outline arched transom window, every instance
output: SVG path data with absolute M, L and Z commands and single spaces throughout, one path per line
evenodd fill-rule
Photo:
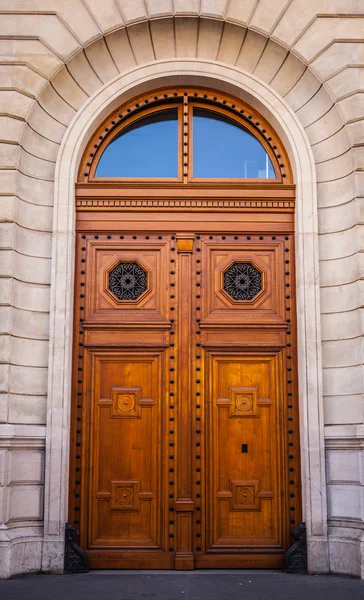
M 174 90 L 159 92 L 130 102 L 108 118 L 95 134 L 82 162 L 79 181 L 126 182 L 134 181 L 154 183 L 169 182 L 191 183 L 222 182 L 227 185 L 241 182 L 292 183 L 288 159 L 278 137 L 266 122 L 249 107 L 225 95 L 218 96 L 204 90 Z

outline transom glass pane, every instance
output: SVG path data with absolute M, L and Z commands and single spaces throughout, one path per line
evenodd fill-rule
M 275 172 L 269 156 L 259 141 L 243 127 L 231 119 L 209 110 L 194 107 L 193 116 L 193 178 L 276 178 Z
M 98 163 L 95 175 L 97 177 L 118 177 L 137 178 L 141 177 L 156 178 L 170 177 L 175 179 L 178 175 L 178 109 L 172 108 L 149 115 L 138 120 L 122 131 L 105 149 Z

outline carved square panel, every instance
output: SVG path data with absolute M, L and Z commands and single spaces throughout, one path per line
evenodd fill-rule
M 111 496 L 109 502 L 110 510 L 133 511 L 140 511 L 140 506 L 139 494 L 140 490 L 140 481 L 111 481 Z
M 115 387 L 112 388 L 111 397 L 112 402 L 111 415 L 112 418 L 140 418 L 140 405 L 139 403 L 141 390 L 140 387 L 129 388 Z
M 258 388 L 238 387 L 230 387 L 229 389 L 231 401 L 230 410 L 230 416 L 236 416 L 240 417 L 249 416 L 259 416 L 258 401 Z
M 141 418 L 141 408 L 144 406 L 153 406 L 154 402 L 152 398 L 141 398 L 141 388 L 139 387 L 126 388 L 122 387 L 113 387 L 111 393 L 111 418 Z
M 260 417 L 260 411 L 259 413 L 260 406 L 270 406 L 271 402 L 270 398 L 260 398 L 259 393 L 259 387 L 229 387 L 229 398 L 217 398 L 217 406 L 229 406 L 229 418 L 240 417 Z
M 243 481 L 230 481 L 231 496 L 230 503 L 230 511 L 256 511 L 260 510 L 260 501 L 259 494 L 260 480 L 249 480 Z

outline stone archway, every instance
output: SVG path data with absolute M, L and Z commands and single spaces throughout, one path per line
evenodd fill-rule
M 357 68 L 360 54 L 354 25 L 361 24 L 354 3 L 346 7 L 346 15 L 330 14 L 326 0 L 322 0 L 322 16 L 310 5 L 301 10 L 301 0 L 280 11 L 279 5 L 267 9 L 262 0 L 249 13 L 249 3 L 217 3 L 207 0 L 198 7 L 195 0 L 175 1 L 171 10 L 158 1 L 148 11 L 126 0 L 119 0 L 123 16 L 116 6 L 112 13 L 75 1 L 71 10 L 57 5 L 60 14 L 19 15 L 19 25 L 13 31 L 14 15 L 6 15 L 8 36 L 13 39 L 5 51 L 13 74 L 4 91 L 5 131 L 14 142 L 6 145 L 4 165 L 12 165 L 1 171 L 2 192 L 16 207 L 16 217 L 9 214 L 18 229 L 11 247 L 16 257 L 11 272 L 13 296 L 17 298 L 11 327 L 12 343 L 5 379 L 9 378 L 9 418 L 0 426 L 6 452 L 16 447 L 37 449 L 34 458 L 43 451 L 45 435 L 44 419 L 48 378 L 46 358 L 51 253 L 50 249 L 55 164 L 63 138 L 70 127 L 97 96 L 108 95 L 114 80 L 135 73 L 134 81 L 145 85 L 139 75 L 145 66 L 154 64 L 163 81 L 164 61 L 171 65 L 187 57 L 190 62 L 190 76 L 202 65 L 213 64 L 217 70 L 231 69 L 231 84 L 238 83 L 241 73 L 264 82 L 260 111 L 275 124 L 287 146 L 291 147 L 280 114 L 286 104 L 293 110 L 306 135 L 313 154 L 310 170 L 300 165 L 302 186 L 318 199 L 321 270 L 314 273 L 316 286 L 320 281 L 324 388 L 325 436 L 330 470 L 328 497 L 332 547 L 330 562 L 332 571 L 359 574 L 362 568 L 362 523 L 357 475 L 350 478 L 342 458 L 351 451 L 359 465 L 362 443 L 362 398 L 359 311 L 360 313 L 358 249 L 358 197 L 362 189 L 362 112 Z M 16 531 L 5 525 L 3 543 L 5 575 L 39 567 L 43 540 L 41 478 L 34 527 L 27 522 L 27 510 L 18 514 Z M 46 489 L 44 565 L 61 569 L 61 555 L 51 558 L 52 549 L 64 544 L 59 495 L 62 478 L 56 471 L 51 494 L 48 469 Z M 67 379 L 55 404 L 51 385 L 48 409 L 48 427 L 56 427 L 47 442 L 47 464 L 56 456 L 67 469 L 67 460 L 62 453 L 67 436 L 61 441 L 59 435 L 68 409 L 62 403 L 68 392 Z M 323 416 L 321 407 L 310 426 L 322 436 L 311 438 L 313 450 L 311 479 L 324 480 L 323 451 Z M 320 488 L 313 504 L 321 515 L 310 545 L 326 541 L 326 497 Z M 55 213 L 56 231 L 69 232 L 73 217 L 72 211 L 60 213 L 58 197 Z M 318 352 L 318 385 L 308 391 L 314 399 L 321 384 L 320 342 L 316 334 L 306 339 L 308 348 Z M 50 364 L 59 369 L 57 358 L 64 351 L 52 338 Z M 28 21 L 40 18 L 37 39 L 28 40 Z M 53 250 L 67 253 L 73 242 L 65 233 L 63 251 L 56 242 Z M 263 96 L 272 91 L 275 109 L 267 109 Z M 61 331 L 66 322 L 63 306 L 59 312 Z M 317 260 L 317 239 L 311 250 Z M 315 565 L 318 570 L 327 569 L 326 557 L 323 566 Z M 309 231 L 317 231 L 314 217 Z M 28 311 L 33 311 L 34 317 L 29 324 Z M 347 507 L 347 493 L 354 501 Z M 125 96 L 135 93 L 130 89 L 124 89 Z M 311 323 L 316 333 L 320 322 Z M 340 547 L 345 543 L 345 561 Z M 308 430 L 303 432 L 303 439 L 308 438 Z M 316 200 L 311 214 L 316 214 Z M 65 279 L 58 269 L 58 278 Z M 67 184 L 73 189 L 72 178 Z
M 313 158 L 308 141 L 297 118 L 277 94 L 255 78 L 237 70 L 204 61 L 165 61 L 138 69 L 122 77 L 118 77 L 95 94 L 73 121 L 63 140 L 57 163 L 55 198 L 50 356 L 48 444 L 46 490 L 46 512 L 43 569 L 61 571 L 63 564 L 63 525 L 66 519 L 68 468 L 71 340 L 74 254 L 74 182 L 81 154 L 92 131 L 117 104 L 140 91 L 160 85 L 187 84 L 192 80 L 196 84 L 222 89 L 246 100 L 269 118 L 285 141 L 295 173 L 297 189 L 297 291 L 298 313 L 301 317 L 298 326 L 300 398 L 304 514 L 308 527 L 310 569 L 322 571 L 327 570 L 327 528 L 323 449 L 322 399 L 321 390 L 319 310 L 317 280 L 317 242 L 315 176 Z

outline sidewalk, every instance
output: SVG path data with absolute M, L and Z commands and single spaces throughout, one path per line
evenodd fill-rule
M 87 574 L 61 575 L 29 575 L 0 582 L 0 600 L 159 600 L 308 600 L 364 600 L 364 580 L 332 575 L 324 576 L 291 575 L 273 571 L 204 571 L 191 572 L 159 571 L 93 571 Z

